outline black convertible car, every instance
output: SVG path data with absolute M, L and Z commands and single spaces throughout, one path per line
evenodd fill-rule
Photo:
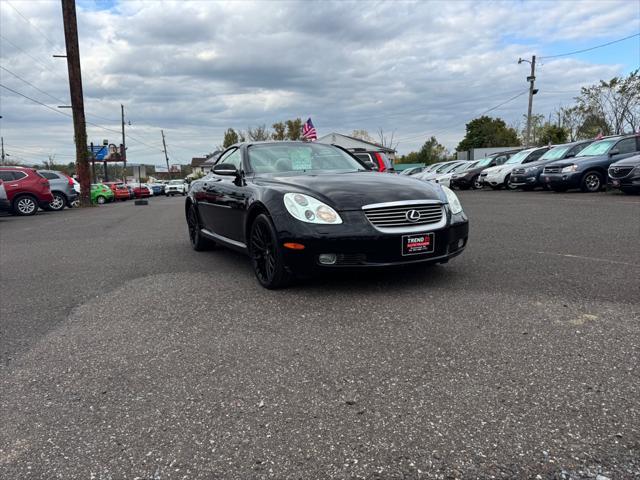
M 347 151 L 332 145 L 302 142 L 237 143 L 222 154 L 209 175 L 192 183 L 186 200 L 185 209 L 192 248 L 199 251 L 221 245 L 244 252 L 250 256 L 257 279 L 266 288 L 279 288 L 297 274 L 306 275 L 317 269 L 336 267 L 372 267 L 420 262 L 443 263 L 462 252 L 466 245 L 468 236 L 468 220 L 455 194 L 445 187 L 404 176 L 382 174 L 371 170 Z

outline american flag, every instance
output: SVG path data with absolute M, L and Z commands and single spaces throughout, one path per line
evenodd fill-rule
M 309 141 L 313 141 L 317 140 L 317 132 L 310 118 L 308 118 L 302 129 L 302 135 L 303 139 L 305 139 Z

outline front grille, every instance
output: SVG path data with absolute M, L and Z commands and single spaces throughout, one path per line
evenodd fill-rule
M 366 254 L 362 253 L 345 253 L 341 254 L 337 254 L 336 265 L 360 265 L 366 263 Z
M 517 168 L 512 171 L 512 174 L 516 174 L 516 175 L 520 174 L 524 174 L 525 173 L 525 169 L 523 168 Z
M 441 204 L 436 203 L 434 204 L 420 204 L 396 206 L 386 206 L 364 210 L 366 217 L 374 226 L 387 228 L 394 227 L 404 227 L 433 224 L 441 221 L 443 217 L 443 208 Z M 417 211 L 419 215 L 415 214 L 414 222 L 408 219 L 408 212 Z
M 543 172 L 546 173 L 561 173 L 562 167 L 558 166 L 547 166 L 546 168 L 545 166 Z
M 609 168 L 608 172 L 610 177 L 613 178 L 622 178 L 627 176 L 631 171 L 634 167 L 632 166 L 628 166 L 630 167 L 615 167 Z

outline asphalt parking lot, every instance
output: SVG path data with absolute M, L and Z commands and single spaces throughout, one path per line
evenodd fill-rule
M 244 257 L 226 250 L 198 253 L 189 248 L 181 198 L 154 198 L 146 208 L 129 202 L 25 218 L 0 217 L 0 478 L 174 479 L 203 478 L 343 479 L 470 478 L 639 478 L 640 466 L 640 197 L 614 194 L 566 194 L 477 191 L 459 194 L 471 223 L 470 243 L 463 255 L 443 266 L 336 274 L 314 279 L 280 292 L 261 289 Z

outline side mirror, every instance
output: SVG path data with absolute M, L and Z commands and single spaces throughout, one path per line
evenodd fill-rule
M 620 153 L 619 149 L 615 148 L 609 152 L 609 157 L 611 157 Z
M 379 167 L 373 162 L 369 160 L 365 160 L 364 162 L 366 166 L 368 166 L 371 170 L 378 171 L 379 169 Z
M 576 156 L 576 154 L 575 153 L 571 153 L 569 154 L 564 158 L 572 158 Z
M 228 164 L 222 163 L 224 164 L 217 164 L 213 167 L 212 172 L 217 175 L 226 176 L 237 176 L 239 172 L 236 167 L 232 164 Z

